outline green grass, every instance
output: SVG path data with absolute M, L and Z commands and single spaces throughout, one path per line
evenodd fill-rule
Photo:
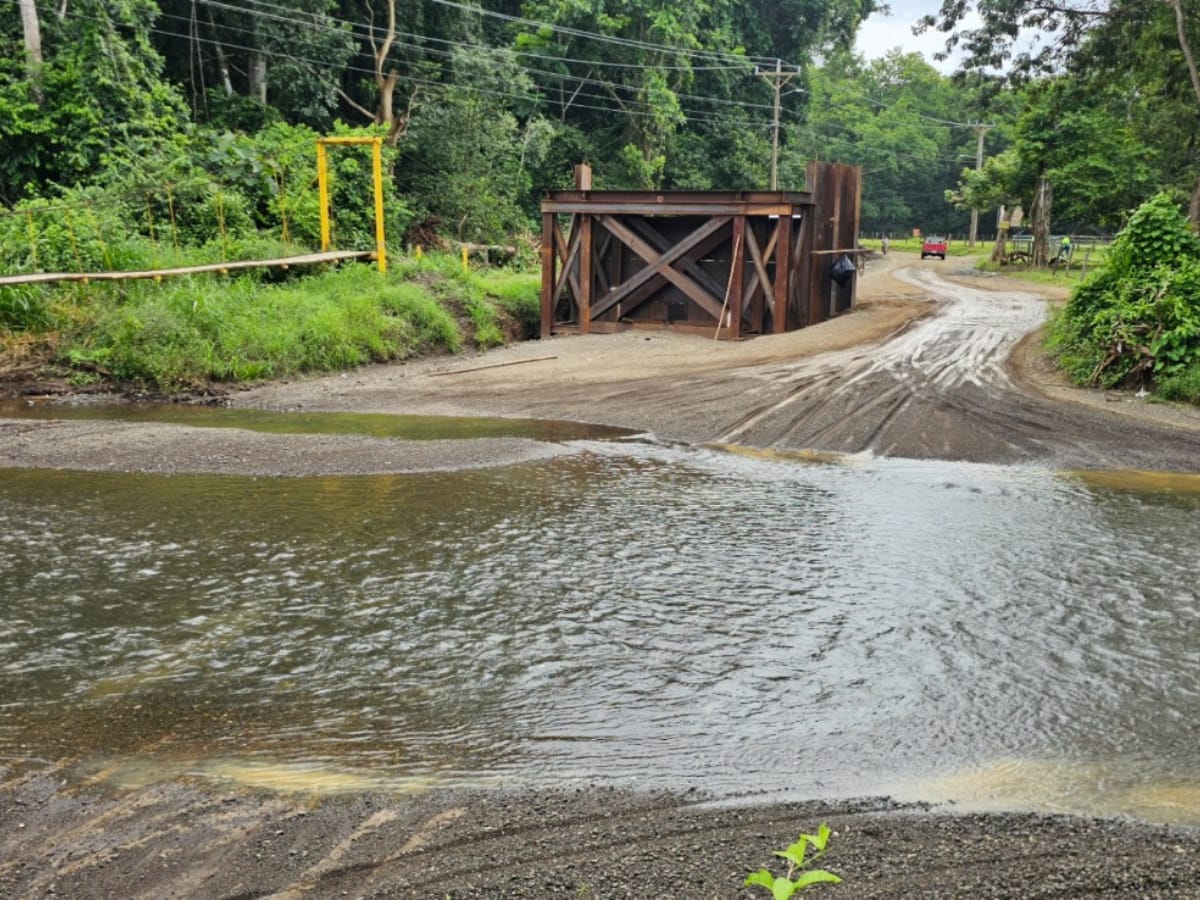
M 57 360 L 79 381 L 97 377 L 140 384 L 163 393 L 195 389 L 213 382 L 240 382 L 346 369 L 368 363 L 398 360 L 429 353 L 458 352 L 470 343 L 481 348 L 499 345 L 537 320 L 539 273 L 501 270 L 463 271 L 458 259 L 426 256 L 421 262 L 400 258 L 385 277 L 371 265 L 352 264 L 300 278 L 292 271 L 287 280 L 276 284 L 262 283 L 255 274 L 230 278 L 214 275 L 108 285 L 94 283 L 56 294 L 50 317 L 61 332 Z

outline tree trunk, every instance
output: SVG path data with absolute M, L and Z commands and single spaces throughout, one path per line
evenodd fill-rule
M 222 44 L 219 39 L 219 34 L 213 18 L 211 8 L 208 12 L 209 24 L 214 36 L 213 44 L 217 61 L 218 69 L 223 89 L 226 96 L 232 96 L 234 92 L 227 58 Z
M 29 73 L 30 93 L 37 104 L 41 107 L 42 97 L 42 26 L 37 17 L 37 7 L 34 0 L 20 0 L 20 26 L 25 38 L 25 71 Z
M 36 103 L 41 104 L 42 96 L 39 72 L 43 62 L 39 15 L 34 0 L 19 0 L 24 42 L 26 54 L 26 66 L 31 85 L 31 91 Z
M 31 67 L 41 66 L 43 60 L 40 30 L 40 21 L 34 0 L 19 0 L 24 42 L 27 60 Z
M 993 263 L 999 264 L 1004 262 L 1006 246 L 1006 240 L 1008 232 L 1010 215 L 1003 205 L 999 208 L 997 227 L 997 235 L 991 255 L 990 260 Z
M 1043 177 L 1038 180 L 1035 198 L 1031 212 L 1033 239 L 1031 264 L 1035 267 L 1045 267 L 1049 260 L 1049 240 L 1052 200 L 1052 184 Z
M 374 79 L 378 92 L 375 122 L 387 126 L 388 133 L 387 142 L 391 147 L 396 145 L 407 126 L 407 121 L 397 122 L 394 109 L 394 94 L 398 80 L 398 74 L 395 69 L 385 72 L 388 57 L 396 35 L 396 0 L 387 0 L 387 25 L 383 41 L 377 43 L 374 38 L 374 22 L 373 9 L 369 25 L 374 61 Z
M 1200 106 L 1200 72 L 1187 35 L 1185 15 L 1182 0 L 1170 0 L 1175 15 L 1178 40 L 1186 62 L 1192 87 L 1198 104 Z M 1189 220 L 1193 227 L 1200 227 L 1200 181 L 1198 181 L 1193 193 L 1189 209 Z
M 249 75 L 248 96 L 261 104 L 266 105 L 268 88 L 268 73 L 267 58 L 259 49 L 251 52 Z

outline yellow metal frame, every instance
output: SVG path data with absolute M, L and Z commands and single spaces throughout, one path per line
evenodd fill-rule
M 375 255 L 379 272 L 386 273 L 387 269 L 384 223 L 382 163 L 382 137 L 335 136 L 318 138 L 316 145 L 320 210 L 321 248 L 323 252 L 330 250 L 331 237 L 328 169 L 326 147 L 332 145 L 372 145 L 376 246 Z

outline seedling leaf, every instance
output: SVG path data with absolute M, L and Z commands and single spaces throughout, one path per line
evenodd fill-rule
M 787 860 L 792 863 L 795 867 L 799 868 L 804 866 L 807 844 L 810 836 L 802 835 L 798 841 L 794 843 L 783 851 L 775 851 L 774 855 Z
M 798 890 L 805 888 L 813 884 L 824 883 L 840 883 L 842 879 L 829 871 L 819 870 L 812 870 L 802 873 L 795 883 L 795 889 Z
M 816 835 L 805 834 L 801 835 L 801 840 L 807 839 L 818 852 L 824 852 L 829 838 L 832 832 L 828 825 L 823 823 L 820 826 Z
M 745 886 L 749 886 L 760 885 L 772 890 L 774 884 L 775 876 L 764 868 L 747 876 L 744 882 Z

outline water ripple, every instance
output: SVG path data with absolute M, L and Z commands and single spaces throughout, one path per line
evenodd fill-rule
M 0 472 L 0 754 L 40 743 L 63 752 L 257 755 L 303 765 L 342 765 L 396 778 L 602 779 L 648 786 L 701 785 L 714 792 L 861 793 L 868 787 L 1016 759 L 1055 760 L 1044 772 L 1135 757 L 1145 786 L 1196 778 L 1192 723 L 1200 717 L 1200 603 L 1196 595 L 1200 494 L 1129 490 L 1031 470 L 858 458 L 841 465 L 794 464 L 649 444 L 587 444 L 585 454 L 509 469 L 413 477 L 260 479 Z

